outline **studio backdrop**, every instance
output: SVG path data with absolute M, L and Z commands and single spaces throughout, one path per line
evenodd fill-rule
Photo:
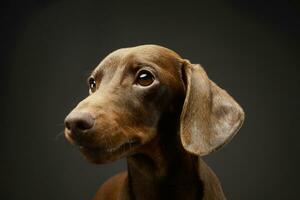
M 211 79 L 230 93 L 245 110 L 246 118 L 243 127 L 230 143 L 220 150 L 204 158 L 218 176 L 228 199 L 236 200 L 295 199 L 299 198 L 299 128 L 299 15 L 299 6 L 297 2 L 273 1 L 269 3 L 258 1 L 159 1 L 72 1 L 56 0 L 48 1 L 31 0 L 27 1 L 8 1 L 1 4 L 1 72 L 0 76 L 1 100 L 1 138 L 0 142 L 1 162 L 1 199 L 22 200 L 42 199 L 47 200 L 76 200 L 91 199 L 98 187 L 113 174 L 126 169 L 125 159 L 103 165 L 95 165 L 86 161 L 76 148 L 66 141 L 63 134 L 65 117 L 76 104 L 88 95 L 86 80 L 90 73 L 107 54 L 116 49 L 144 44 L 157 44 L 170 48 L 191 61 L 202 65 Z

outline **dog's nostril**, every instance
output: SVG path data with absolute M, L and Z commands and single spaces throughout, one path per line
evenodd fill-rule
M 92 127 L 92 123 L 90 123 L 90 120 L 79 120 L 77 123 L 77 128 L 81 130 L 91 129 L 90 128 Z
M 91 114 L 84 112 L 72 112 L 66 117 L 65 121 L 65 125 L 67 129 L 71 130 L 71 132 L 75 132 L 87 130 L 93 127 L 95 121 Z
M 69 121 L 65 120 L 65 127 L 70 130 L 71 129 Z

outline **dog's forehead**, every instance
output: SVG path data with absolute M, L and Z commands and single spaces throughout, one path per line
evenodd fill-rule
M 129 65 L 133 65 L 137 63 L 155 64 L 157 66 L 165 68 L 170 68 L 170 67 L 174 68 L 174 66 L 179 66 L 179 64 L 182 59 L 177 53 L 171 50 L 161 46 L 155 45 L 141 45 L 141 46 L 125 48 L 119 49 L 111 53 L 102 60 L 95 70 L 96 71 L 101 68 L 115 68 L 124 66 Z

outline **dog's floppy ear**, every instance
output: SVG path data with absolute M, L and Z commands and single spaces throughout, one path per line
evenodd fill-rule
M 243 110 L 233 98 L 224 90 L 219 87 L 209 79 L 207 75 L 201 66 L 192 64 L 188 61 L 184 59 L 182 67 L 182 74 L 186 87 L 186 95 L 180 120 L 180 135 L 183 146 L 188 152 L 201 156 L 206 155 L 216 150 L 229 142 L 239 129 L 241 126 L 244 119 L 244 114 Z

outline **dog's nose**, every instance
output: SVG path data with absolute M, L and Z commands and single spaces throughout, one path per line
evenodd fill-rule
M 71 131 L 72 133 L 76 133 L 87 130 L 93 127 L 95 121 L 93 117 L 90 113 L 84 112 L 71 112 L 65 119 L 65 127 Z

